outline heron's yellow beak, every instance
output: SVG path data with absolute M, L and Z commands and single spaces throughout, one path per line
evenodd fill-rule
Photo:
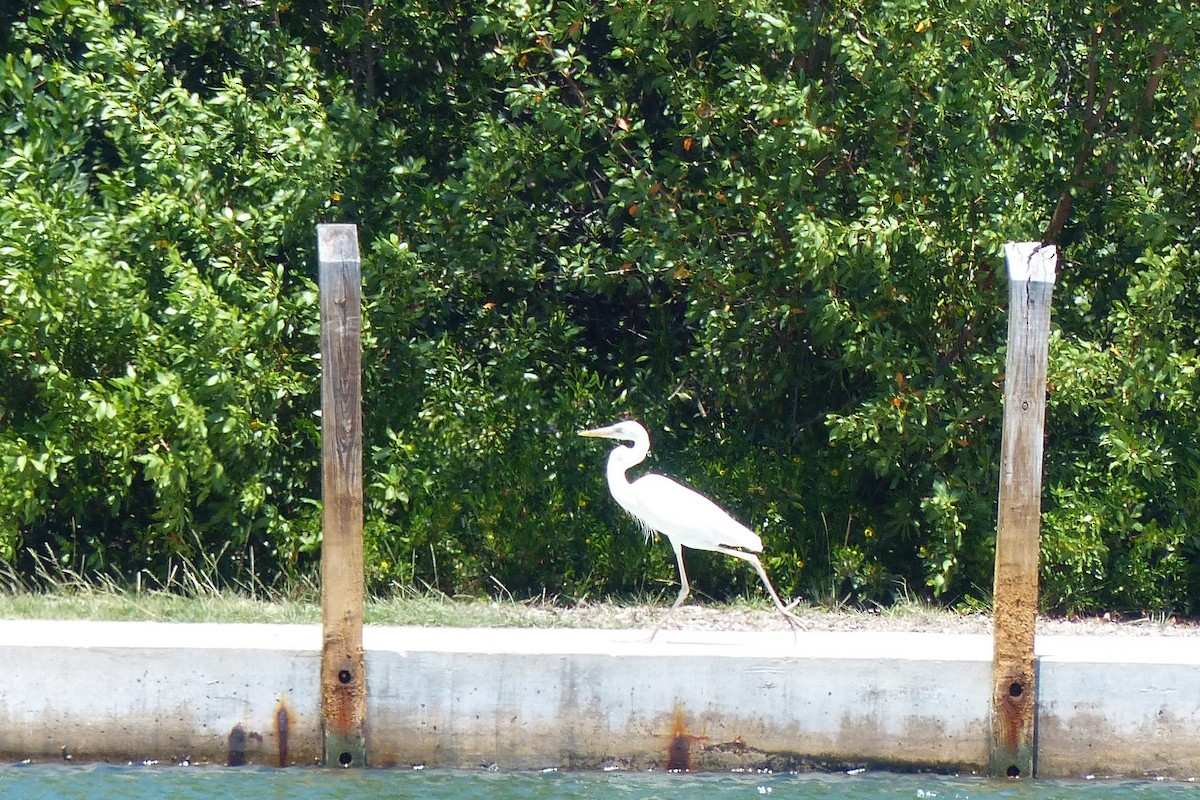
M 625 440 L 628 438 L 627 434 L 623 429 L 622 423 L 617 423 L 599 428 L 586 430 L 578 432 L 580 436 L 598 438 L 605 438 L 621 440 Z
M 611 426 L 603 428 L 592 429 L 581 431 L 577 434 L 580 436 L 596 438 L 609 438 L 612 434 Z

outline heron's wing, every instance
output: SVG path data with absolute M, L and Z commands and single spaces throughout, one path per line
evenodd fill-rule
M 695 491 L 665 476 L 650 473 L 633 482 L 629 510 L 646 527 L 662 533 L 675 542 L 694 549 L 713 549 L 718 546 L 733 547 L 760 552 L 763 546 L 758 535 L 737 521 L 712 501 Z

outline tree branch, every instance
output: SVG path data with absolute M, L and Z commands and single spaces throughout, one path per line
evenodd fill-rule
M 1088 62 L 1087 110 L 1083 122 L 1082 140 L 1073 165 L 1070 179 L 1060 196 L 1050 221 L 1042 237 L 1043 244 L 1053 244 L 1057 242 L 1073 209 L 1074 198 L 1073 189 L 1087 184 L 1081 179 L 1095 150 L 1094 141 L 1096 132 L 1103 122 L 1117 87 L 1115 81 L 1110 80 L 1106 83 L 1102 97 L 1097 97 L 1098 67 L 1094 54 L 1097 44 L 1097 32 L 1092 33 L 1092 50 Z M 1149 73 L 1138 108 L 1131 123 L 1130 132 L 1135 136 L 1140 136 L 1144 122 L 1152 115 L 1154 98 L 1162 81 L 1162 69 L 1169 55 L 1168 47 L 1162 42 L 1157 42 L 1154 46 L 1150 60 Z M 1115 156 L 1106 165 L 1106 171 L 1111 172 L 1115 167 Z
M 1095 133 L 1105 118 L 1109 105 L 1117 87 L 1116 82 L 1111 79 L 1107 82 L 1102 97 L 1097 98 L 1096 91 L 1097 70 L 1089 66 L 1088 109 L 1083 121 L 1082 139 L 1073 164 L 1070 179 L 1061 194 L 1051 219 L 1042 236 L 1042 244 L 1056 244 L 1073 208 L 1074 198 L 1073 189 L 1080 185 L 1080 178 L 1085 172 L 1094 150 Z

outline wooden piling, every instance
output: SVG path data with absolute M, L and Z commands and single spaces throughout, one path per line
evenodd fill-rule
M 1010 298 L 994 586 L 994 641 L 990 755 L 990 773 L 997 777 L 1034 777 L 1035 771 L 1036 680 L 1034 654 L 1035 625 L 1038 606 L 1038 573 L 1043 447 L 1050 310 L 1057 256 L 1055 246 L 1028 242 L 1006 244 L 1005 253 L 1009 276 Z
M 323 624 L 321 687 L 325 761 L 328 766 L 361 767 L 366 765 L 364 732 L 366 700 L 366 681 L 362 643 L 364 576 L 363 553 L 363 472 L 361 378 L 361 269 L 356 226 L 341 224 L 317 225 L 321 331 L 322 379 L 323 535 L 321 569 Z

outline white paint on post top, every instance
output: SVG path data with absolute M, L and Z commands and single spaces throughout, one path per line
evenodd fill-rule
M 1010 242 L 1005 244 L 1005 257 L 1011 282 L 1037 282 L 1054 284 L 1056 275 L 1057 249 L 1055 245 L 1038 242 Z
M 359 261 L 357 226 L 353 224 L 321 224 L 317 226 L 318 232 L 318 259 L 322 262 L 328 262 Z

